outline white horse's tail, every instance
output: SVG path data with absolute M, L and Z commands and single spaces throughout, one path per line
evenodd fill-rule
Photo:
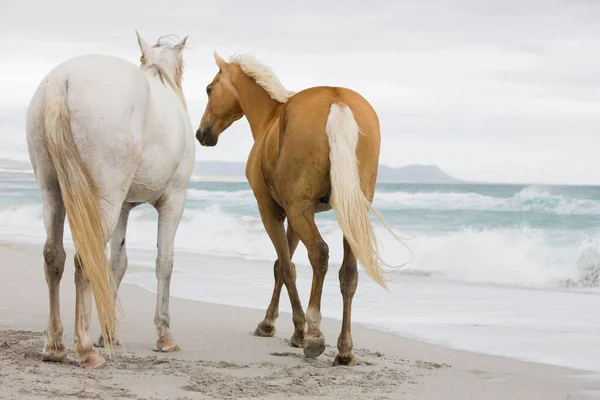
M 105 233 L 100 203 L 101 198 L 99 189 L 81 158 L 78 151 L 72 134 L 69 111 L 67 105 L 67 82 L 62 79 L 50 80 L 46 88 L 43 110 L 43 122 L 47 149 L 57 174 L 66 211 L 79 261 L 85 275 L 89 280 L 94 296 L 105 346 L 110 351 L 113 335 L 117 334 L 117 322 L 113 292 L 105 246 Z
M 373 280 L 383 287 L 386 287 L 381 268 L 381 260 L 373 227 L 369 217 L 369 211 L 373 210 L 376 215 L 383 223 L 385 227 L 393 233 L 380 214 L 373 209 L 371 203 L 362 192 L 356 151 L 359 135 L 359 127 L 349 106 L 342 104 L 332 104 L 328 118 L 326 128 L 330 149 L 331 206 L 335 213 L 340 227 L 356 258 Z

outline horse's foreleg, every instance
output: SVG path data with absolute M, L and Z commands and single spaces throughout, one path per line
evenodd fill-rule
M 288 219 L 299 237 L 307 248 L 310 262 L 313 269 L 313 278 L 308 308 L 306 314 L 307 330 L 304 348 L 304 353 L 306 357 L 313 358 L 317 357 L 323 353 L 325 349 L 325 339 L 320 329 L 321 315 L 321 301 L 324 279 L 328 269 L 329 250 L 327 245 L 320 235 L 314 220 L 314 204 L 308 203 L 298 203 L 286 205 L 288 212 Z
M 171 192 L 159 200 L 156 206 L 159 213 L 158 228 L 158 254 L 156 262 L 157 290 L 157 298 L 156 311 L 154 320 L 156 327 L 158 339 L 156 344 L 155 351 L 166 352 L 178 351 L 179 347 L 173 339 L 170 330 L 169 300 L 170 292 L 170 285 L 173 266 L 174 246 L 174 241 L 177 229 L 183 213 L 186 197 L 186 191 L 182 190 L 175 192 Z
M 292 309 L 292 318 L 295 328 L 294 333 L 291 339 L 291 345 L 295 347 L 303 347 L 304 343 L 305 316 L 301 304 L 296 285 L 296 271 L 291 259 L 290 249 L 283 222 L 285 218 L 285 212 L 272 199 L 267 197 L 258 202 L 260 214 L 265 228 L 276 250 L 281 275 L 281 279 L 285 285 L 288 293 Z
M 283 279 L 279 260 L 276 260 L 274 264 L 274 276 L 275 280 L 273 292 L 271 300 L 266 312 L 264 320 L 258 325 L 254 333 L 256 336 L 271 337 L 275 335 L 275 322 L 279 315 L 278 311 L 281 291 L 283 284 Z M 299 242 L 299 238 L 295 233 L 291 225 L 289 223 L 286 231 L 290 258 L 291 260 Z
M 113 293 L 116 300 L 118 290 L 127 268 L 127 258 L 125 242 L 126 233 L 128 220 L 130 211 L 134 206 L 127 203 L 123 205 L 119 219 L 110 239 L 111 255 L 110 260 L 110 264 L 117 292 Z M 96 344 L 99 347 L 104 347 L 104 342 L 101 334 Z M 117 337 L 113 344 L 120 345 Z
M 351 332 L 351 313 L 353 297 L 356 291 L 358 279 L 357 262 L 351 248 L 344 237 L 343 243 L 344 251 L 344 257 L 342 265 L 339 272 L 339 277 L 340 287 L 343 299 L 343 312 L 342 327 L 340 335 L 338 339 L 337 345 L 339 353 L 336 357 L 335 361 L 335 365 L 355 365 L 356 361 L 352 352 L 353 344 Z
M 46 329 L 45 345 L 42 352 L 42 360 L 46 361 L 63 362 L 66 357 L 66 350 L 63 341 L 63 327 L 60 315 L 60 295 L 59 297 L 60 281 L 63 274 L 66 255 L 63 245 L 63 238 L 65 214 L 65 210 L 59 189 L 52 191 L 43 191 L 43 209 L 44 223 L 47 236 L 43 251 L 45 274 L 49 292 L 49 305 L 50 310 L 47 331 Z

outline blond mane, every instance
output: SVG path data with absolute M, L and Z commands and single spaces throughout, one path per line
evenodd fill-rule
M 295 93 L 287 90 L 272 70 L 271 68 L 261 63 L 253 56 L 249 54 L 243 54 L 241 55 L 236 55 L 231 57 L 230 62 L 239 65 L 242 71 L 247 75 L 255 80 L 257 84 L 267 91 L 271 98 L 281 103 L 286 103 L 291 96 Z

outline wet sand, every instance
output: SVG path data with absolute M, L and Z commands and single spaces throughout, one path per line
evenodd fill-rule
M 300 349 L 290 347 L 288 339 L 292 333 L 291 315 L 284 313 L 279 317 L 275 338 L 253 337 L 251 332 L 264 315 L 262 311 L 177 299 L 171 299 L 171 325 L 173 334 L 181 348 L 180 353 L 160 354 L 152 351 L 155 339 L 154 323 L 155 295 L 135 286 L 122 284 L 120 295 L 125 315 L 121 319 L 123 344 L 102 369 L 86 370 L 78 366 L 71 351 L 65 364 L 41 363 L 43 335 L 48 315 L 48 295 L 44 275 L 40 245 L 0 243 L 0 398 L 7 399 L 266 399 L 585 399 L 600 398 L 600 376 L 587 372 L 443 348 L 355 324 L 352 329 L 358 366 L 336 368 L 332 364 L 337 351 L 335 346 L 340 327 L 340 321 L 324 319 L 322 325 L 328 346 L 324 354 L 314 360 L 306 359 Z M 68 259 L 61 287 L 61 311 L 65 332 L 65 344 L 72 351 L 74 314 L 73 251 L 68 251 Z M 94 314 L 93 326 L 94 338 L 100 333 Z

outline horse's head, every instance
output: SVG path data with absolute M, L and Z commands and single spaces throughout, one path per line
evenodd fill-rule
M 140 69 L 147 70 L 154 68 L 158 71 L 159 75 L 166 74 L 169 79 L 181 90 L 181 81 L 183 73 L 183 60 L 182 55 L 188 36 L 175 44 L 170 43 L 166 40 L 169 36 L 164 36 L 158 39 L 155 45 L 150 46 L 140 35 L 136 30 L 137 40 L 142 53 L 140 59 Z
M 214 55 L 219 71 L 206 89 L 208 101 L 198 129 L 196 135 L 197 140 L 204 146 L 215 146 L 218 141 L 219 135 L 225 130 L 234 122 L 244 116 L 238 95 L 229 78 L 230 64 L 225 61 L 215 52 Z

